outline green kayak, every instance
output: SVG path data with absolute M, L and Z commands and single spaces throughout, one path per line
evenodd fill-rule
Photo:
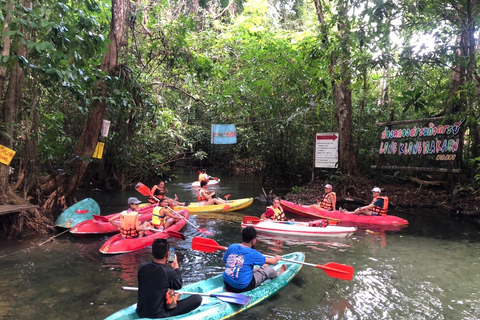
M 301 269 L 302 265 L 292 262 L 282 261 L 273 267 L 278 271 L 282 264 L 287 265 L 287 270 L 275 279 L 266 281 L 260 286 L 251 291 L 242 293 L 250 297 L 252 301 L 247 305 L 240 305 L 224 302 L 219 299 L 211 297 L 204 297 L 200 307 L 184 315 L 162 319 L 215 320 L 229 318 L 256 305 L 275 294 L 293 279 Z M 222 274 L 212 278 L 184 286 L 180 291 L 220 294 L 224 292 L 223 279 Z M 140 319 L 136 312 L 136 304 L 112 314 L 104 320 L 125 320 Z M 300 262 L 304 262 L 305 256 L 302 252 L 288 254 L 283 256 L 283 258 Z
M 64 228 L 71 228 L 81 222 L 88 220 L 93 219 L 93 215 L 100 215 L 100 207 L 96 201 L 90 198 L 85 199 L 80 201 L 66 209 L 56 220 L 55 225 Z

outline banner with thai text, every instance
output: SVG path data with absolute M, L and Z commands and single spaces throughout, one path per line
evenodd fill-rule
M 390 127 L 384 127 L 380 134 L 381 141 L 378 151 L 388 161 L 383 165 L 400 165 L 426 167 L 456 167 L 455 163 L 458 163 L 459 151 L 461 140 L 462 125 L 464 124 L 464 119 L 457 121 L 445 121 L 438 123 L 431 122 L 423 125 L 401 126 L 397 125 Z
M 212 124 L 211 129 L 211 143 L 214 144 L 233 144 L 237 143 L 236 126 L 237 125 L 231 124 Z
M 16 152 L 16 151 L 13 150 L 6 147 L 2 145 L 0 145 L 0 163 L 7 165 L 9 165 L 14 156 Z

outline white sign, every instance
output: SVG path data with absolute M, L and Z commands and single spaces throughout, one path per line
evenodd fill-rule
M 107 137 L 108 135 L 110 124 L 111 122 L 107 120 L 103 120 L 102 123 L 101 132 L 101 136 L 103 137 Z
M 338 168 L 338 133 L 317 133 L 315 141 L 315 168 Z

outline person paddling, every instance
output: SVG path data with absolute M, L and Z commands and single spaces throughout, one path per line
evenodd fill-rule
M 178 215 L 174 214 L 168 209 L 169 204 L 167 199 L 164 198 L 160 201 L 159 206 L 154 207 L 153 211 L 151 224 L 155 229 L 164 230 L 183 218 Z
M 167 199 L 169 204 L 171 205 L 184 206 L 188 206 L 190 202 L 181 203 L 183 202 L 178 202 L 178 199 L 176 193 L 175 195 L 175 199 L 172 199 L 166 196 L 167 192 L 168 194 L 168 190 L 165 186 L 165 182 L 161 180 L 158 184 L 153 186 L 151 190 L 151 193 L 154 197 L 151 196 L 148 200 L 151 204 L 159 202 L 158 201 L 158 200 Z
M 138 269 L 138 301 L 136 311 L 140 318 L 160 318 L 171 317 L 187 313 L 199 307 L 202 301 L 202 297 L 198 295 L 192 295 L 184 299 L 178 300 L 181 294 L 174 294 L 173 290 L 182 289 L 183 281 L 176 254 L 174 256 L 172 262 L 168 262 L 170 255 L 170 245 L 166 239 L 155 239 L 152 245 L 152 249 L 153 261 L 142 263 Z M 168 301 L 173 298 L 176 303 L 176 307 L 168 306 Z
M 374 187 L 372 190 L 373 195 L 373 199 L 370 205 L 358 208 L 352 212 L 347 211 L 341 208 L 339 212 L 359 215 L 361 214 L 365 215 L 378 216 L 383 216 L 387 214 L 388 208 L 388 197 L 384 196 L 380 196 L 382 190 L 378 187 Z
M 242 230 L 242 243 L 229 246 L 223 257 L 223 261 L 225 264 L 225 269 L 223 273 L 224 285 L 228 291 L 238 293 L 251 290 L 259 286 L 268 279 L 274 279 L 288 268 L 283 264 L 278 272 L 269 265 L 276 265 L 282 258 L 279 254 L 274 257 L 266 257 L 255 249 L 257 233 L 254 227 L 248 226 Z M 254 265 L 260 265 L 260 268 L 254 269 Z
M 199 173 L 198 180 L 201 184 L 202 181 L 207 181 L 208 184 L 208 181 L 213 177 L 211 177 L 206 173 L 206 169 L 201 169 L 203 170 Z
M 228 210 L 230 207 L 225 200 L 214 198 L 215 194 L 215 191 L 208 191 L 208 182 L 203 180 L 200 184 L 201 188 L 197 190 L 197 198 L 200 206 L 201 205 L 223 204 L 226 205 L 223 210 Z
M 148 231 L 151 226 L 148 222 L 143 223 L 145 224 L 140 225 L 138 209 L 141 201 L 134 197 L 130 197 L 127 202 L 128 204 L 128 209 L 116 215 L 109 219 L 109 222 L 120 230 L 122 237 L 128 239 L 132 238 L 143 237 L 145 231 Z M 120 225 L 115 221 L 120 218 Z

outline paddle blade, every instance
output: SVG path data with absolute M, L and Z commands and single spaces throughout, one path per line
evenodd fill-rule
M 192 249 L 196 251 L 200 251 L 208 253 L 212 253 L 217 251 L 218 250 L 225 250 L 228 248 L 218 245 L 218 243 L 212 239 L 208 239 L 199 237 L 194 237 L 192 240 Z
M 353 277 L 353 272 L 354 270 L 352 266 L 345 265 L 333 262 L 330 262 L 324 265 L 318 265 L 315 267 L 322 269 L 328 275 L 332 277 L 344 280 L 350 281 Z
M 243 219 L 243 223 L 246 224 L 256 224 L 262 221 L 262 220 L 257 217 L 251 216 L 245 216 Z
M 237 304 L 242 305 L 247 305 L 251 302 L 251 297 L 241 294 L 230 292 L 223 292 L 225 293 L 215 294 L 213 293 L 209 296 L 217 298 L 222 301 L 229 303 Z
M 219 180 L 219 178 L 215 177 L 214 176 L 214 180 L 218 182 Z
M 105 222 L 109 222 L 109 219 L 103 216 L 99 215 L 93 215 L 94 220 Z
M 183 233 L 182 233 L 175 231 L 171 230 L 167 230 L 163 232 L 167 233 L 170 236 L 176 238 L 184 240 L 186 239 Z
M 143 183 L 139 182 L 135 187 L 135 189 L 143 195 L 146 196 L 151 196 L 151 192 L 149 188 L 145 185 Z

